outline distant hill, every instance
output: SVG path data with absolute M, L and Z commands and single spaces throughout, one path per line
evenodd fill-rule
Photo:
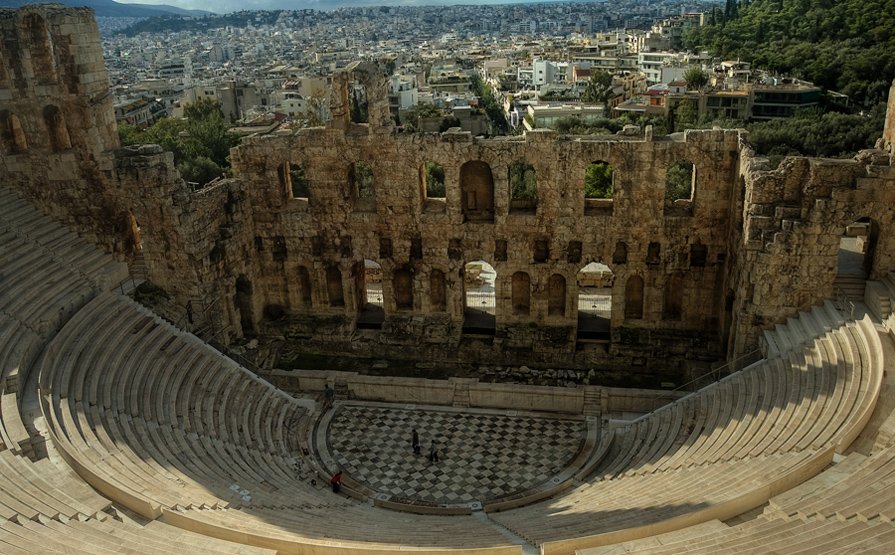
M 140 33 L 175 32 L 188 31 L 204 31 L 217 28 L 228 27 L 244 28 L 250 23 L 254 25 L 266 25 L 275 24 L 282 13 L 282 9 L 272 11 L 242 11 L 223 14 L 213 14 L 196 19 L 175 15 L 163 14 L 147 19 L 142 20 L 121 31 L 123 35 L 134 36 Z
M 50 2 L 37 2 L 26 0 L 0 0 L 0 8 L 17 8 L 27 4 L 40 3 L 55 3 L 73 7 L 89 7 L 95 10 L 97 16 L 110 17 L 152 17 L 164 15 L 199 16 L 208 15 L 212 12 L 197 10 L 189 10 L 167 5 L 129 4 L 124 4 L 109 0 L 54 0 Z

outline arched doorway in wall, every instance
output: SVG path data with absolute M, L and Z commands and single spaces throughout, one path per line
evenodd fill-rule
M 460 172 L 461 207 L 465 222 L 494 222 L 494 183 L 490 166 L 484 161 L 468 161 L 461 166 Z
M 247 337 L 255 335 L 253 307 L 253 287 L 252 283 L 244 274 L 240 274 L 235 283 L 235 296 L 234 300 L 240 319 L 243 335 Z
M 494 335 L 496 325 L 496 282 L 497 274 L 493 267 L 485 261 L 480 260 L 467 263 L 464 268 L 464 278 L 465 302 L 463 332 L 468 333 Z
M 128 214 L 129 242 L 130 251 L 135 255 L 141 255 L 143 246 L 142 244 L 141 228 L 133 213 L 129 212 Z
M 356 327 L 363 329 L 381 329 L 384 319 L 382 276 L 382 270 L 380 264 L 372 260 L 364 259 L 361 270 L 357 276 L 359 313 Z
M 615 277 L 610 268 L 604 264 L 597 262 L 592 262 L 583 267 L 577 274 L 578 296 L 577 300 L 578 316 L 578 327 L 577 338 L 581 340 L 604 341 L 610 341 L 612 301 L 612 288 Z
M 836 295 L 844 295 L 853 300 L 863 300 L 865 282 L 872 271 L 876 245 L 878 238 L 878 226 L 868 217 L 862 217 L 847 226 L 840 240 L 837 261 L 837 275 L 834 284 L 837 290 Z

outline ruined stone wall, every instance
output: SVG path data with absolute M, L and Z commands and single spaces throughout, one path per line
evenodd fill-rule
M 248 241 L 252 236 L 251 214 L 247 211 L 241 182 L 231 179 L 217 181 L 197 190 L 182 180 L 174 166 L 172 154 L 155 145 L 121 149 L 116 154 L 115 178 L 122 195 L 122 203 L 139 223 L 143 255 L 149 281 L 167 292 L 174 304 L 186 310 L 187 303 L 191 305 L 188 318 L 181 323 L 188 328 L 207 330 L 225 343 L 232 336 L 227 322 L 239 321 L 232 298 L 236 279 L 247 272 L 252 259 Z
M 560 137 L 551 132 L 533 132 L 518 138 L 474 139 L 467 133 L 398 136 L 320 128 L 284 135 L 250 138 L 233 152 L 234 173 L 243 183 L 253 215 L 256 274 L 252 277 L 257 306 L 275 305 L 293 318 L 294 333 L 346 338 L 354 331 L 356 314 L 363 303 L 356 282 L 364 258 L 381 264 L 386 318 L 378 343 L 411 345 L 457 352 L 464 309 L 464 263 L 484 259 L 497 270 L 497 331 L 494 343 L 485 350 L 496 356 L 518 350 L 525 359 L 543 362 L 561 357 L 570 366 L 598 358 L 606 363 L 606 352 L 575 352 L 578 296 L 577 272 L 593 260 L 607 264 L 614 272 L 612 320 L 614 339 L 610 355 L 628 365 L 658 356 L 699 357 L 718 352 L 717 333 L 726 261 L 731 195 L 737 178 L 739 133 L 735 131 L 692 131 L 676 137 L 606 137 L 601 139 Z M 462 212 L 461 169 L 467 162 L 485 162 L 493 178 L 493 222 L 469 221 Z M 517 213 L 510 206 L 509 165 L 520 160 L 535 166 L 538 188 L 537 209 Z M 696 173 L 694 198 L 669 209 L 664 201 L 666 169 L 679 160 L 693 161 Z M 606 161 L 615 169 L 613 199 L 593 208 L 584 196 L 584 170 L 593 161 Z M 373 168 L 375 201 L 361 203 L 349 183 L 349 166 L 363 160 Z M 446 170 L 445 200 L 426 199 L 421 169 L 426 161 L 436 161 Z M 511 301 L 512 277 L 517 271 L 529 275 L 531 306 L 527 314 L 514 313 Z M 288 162 L 302 167 L 308 180 L 308 199 L 292 198 L 281 167 Z M 626 285 L 633 275 L 643 280 L 643 317 L 625 318 Z M 412 273 L 413 308 L 397 309 L 393 277 L 404 269 Z M 558 274 L 566 283 L 565 311 L 554 316 L 548 313 L 548 281 Z M 679 319 L 662 319 L 663 298 L 673 277 L 684 308 Z M 444 311 L 432 310 L 430 276 L 435 269 L 446 276 L 447 302 Z M 340 270 L 346 306 L 330 307 L 326 273 L 333 266 Z M 310 304 L 304 301 L 297 276 L 303 267 L 310 276 Z M 620 242 L 627 246 L 624 260 L 616 255 Z
M 0 9 L 0 127 L 0 170 L 5 182 L 15 187 L 51 214 L 67 222 L 88 238 L 118 252 L 125 252 L 133 248 L 128 215 L 119 207 L 112 189 L 113 163 L 111 151 L 119 147 L 111 95 L 98 32 L 92 10 L 57 6 L 29 6 L 16 10 Z
M 0 176 L 48 211 L 113 251 L 132 253 L 140 236 L 149 279 L 167 291 L 184 315 L 183 325 L 226 342 L 246 335 L 275 333 L 310 350 L 461 364 L 609 369 L 616 377 L 659 376 L 674 381 L 718 356 L 742 354 L 756 347 L 761 331 L 832 295 L 839 241 L 847 225 L 861 219 L 873 229 L 871 279 L 895 269 L 893 144 L 895 137 L 895 86 L 880 150 L 864 151 L 852 160 L 787 159 L 775 171 L 753 153 L 742 131 L 694 131 L 654 138 L 650 129 L 604 137 L 562 137 L 550 131 L 534 131 L 520 137 L 474 138 L 468 133 L 394 135 L 389 121 L 385 77 L 374 64 L 355 64 L 335 78 L 328 105 L 334 118 L 327 127 L 248 138 L 232 152 L 234 176 L 194 191 L 177 173 L 171 155 L 154 146 L 119 149 L 110 94 L 96 26 L 90 10 L 43 6 L 0 11 Z M 608 340 L 578 337 L 578 271 L 592 261 L 611 268 L 611 330 Z M 497 270 L 494 334 L 463 333 L 466 301 L 464 264 L 482 259 Z M 381 265 L 384 321 L 372 331 L 359 326 L 365 259 Z M 694 164 L 693 197 L 669 203 L 664 197 L 668 169 L 683 159 Z M 606 162 L 614 169 L 612 199 L 585 199 L 585 171 L 591 162 Z M 535 170 L 537 199 L 512 200 L 510 168 L 517 161 Z M 425 162 L 441 164 L 445 175 L 445 198 L 426 197 Z
M 735 248 L 739 254 L 732 271 L 735 294 L 733 309 L 735 317 L 732 333 L 731 352 L 740 354 L 754 348 L 762 331 L 834 295 L 840 239 L 846 233 L 846 226 L 863 218 L 870 222 L 874 237 L 868 248 L 873 253 L 869 279 L 878 279 L 895 268 L 895 170 L 884 157 L 862 156 L 849 160 L 787 158 L 776 170 L 768 170 L 765 159 L 753 157 L 746 145 L 742 165 L 745 199 L 742 230 Z

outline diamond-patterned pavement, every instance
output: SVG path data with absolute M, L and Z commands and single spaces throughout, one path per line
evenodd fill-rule
M 460 504 L 478 501 L 483 503 L 527 490 L 550 481 L 578 454 L 586 435 L 585 420 L 537 416 L 529 414 L 510 415 L 493 411 L 455 410 L 440 407 L 412 408 L 376 406 L 337 403 L 326 434 L 327 449 L 346 474 L 381 494 L 390 495 L 393 499 L 431 504 Z M 422 446 L 420 455 L 413 455 L 410 431 L 417 428 Z M 438 446 L 439 461 L 431 464 L 426 458 L 433 438 Z

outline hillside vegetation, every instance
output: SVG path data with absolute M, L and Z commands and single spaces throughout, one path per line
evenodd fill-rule
M 852 102 L 868 106 L 884 101 L 895 74 L 895 0 L 744 0 L 738 4 L 730 0 L 725 8 L 718 8 L 708 17 L 709 25 L 689 31 L 684 37 L 687 48 L 705 48 L 725 59 L 740 59 L 753 62 L 754 66 L 809 80 L 822 87 L 849 95 Z

